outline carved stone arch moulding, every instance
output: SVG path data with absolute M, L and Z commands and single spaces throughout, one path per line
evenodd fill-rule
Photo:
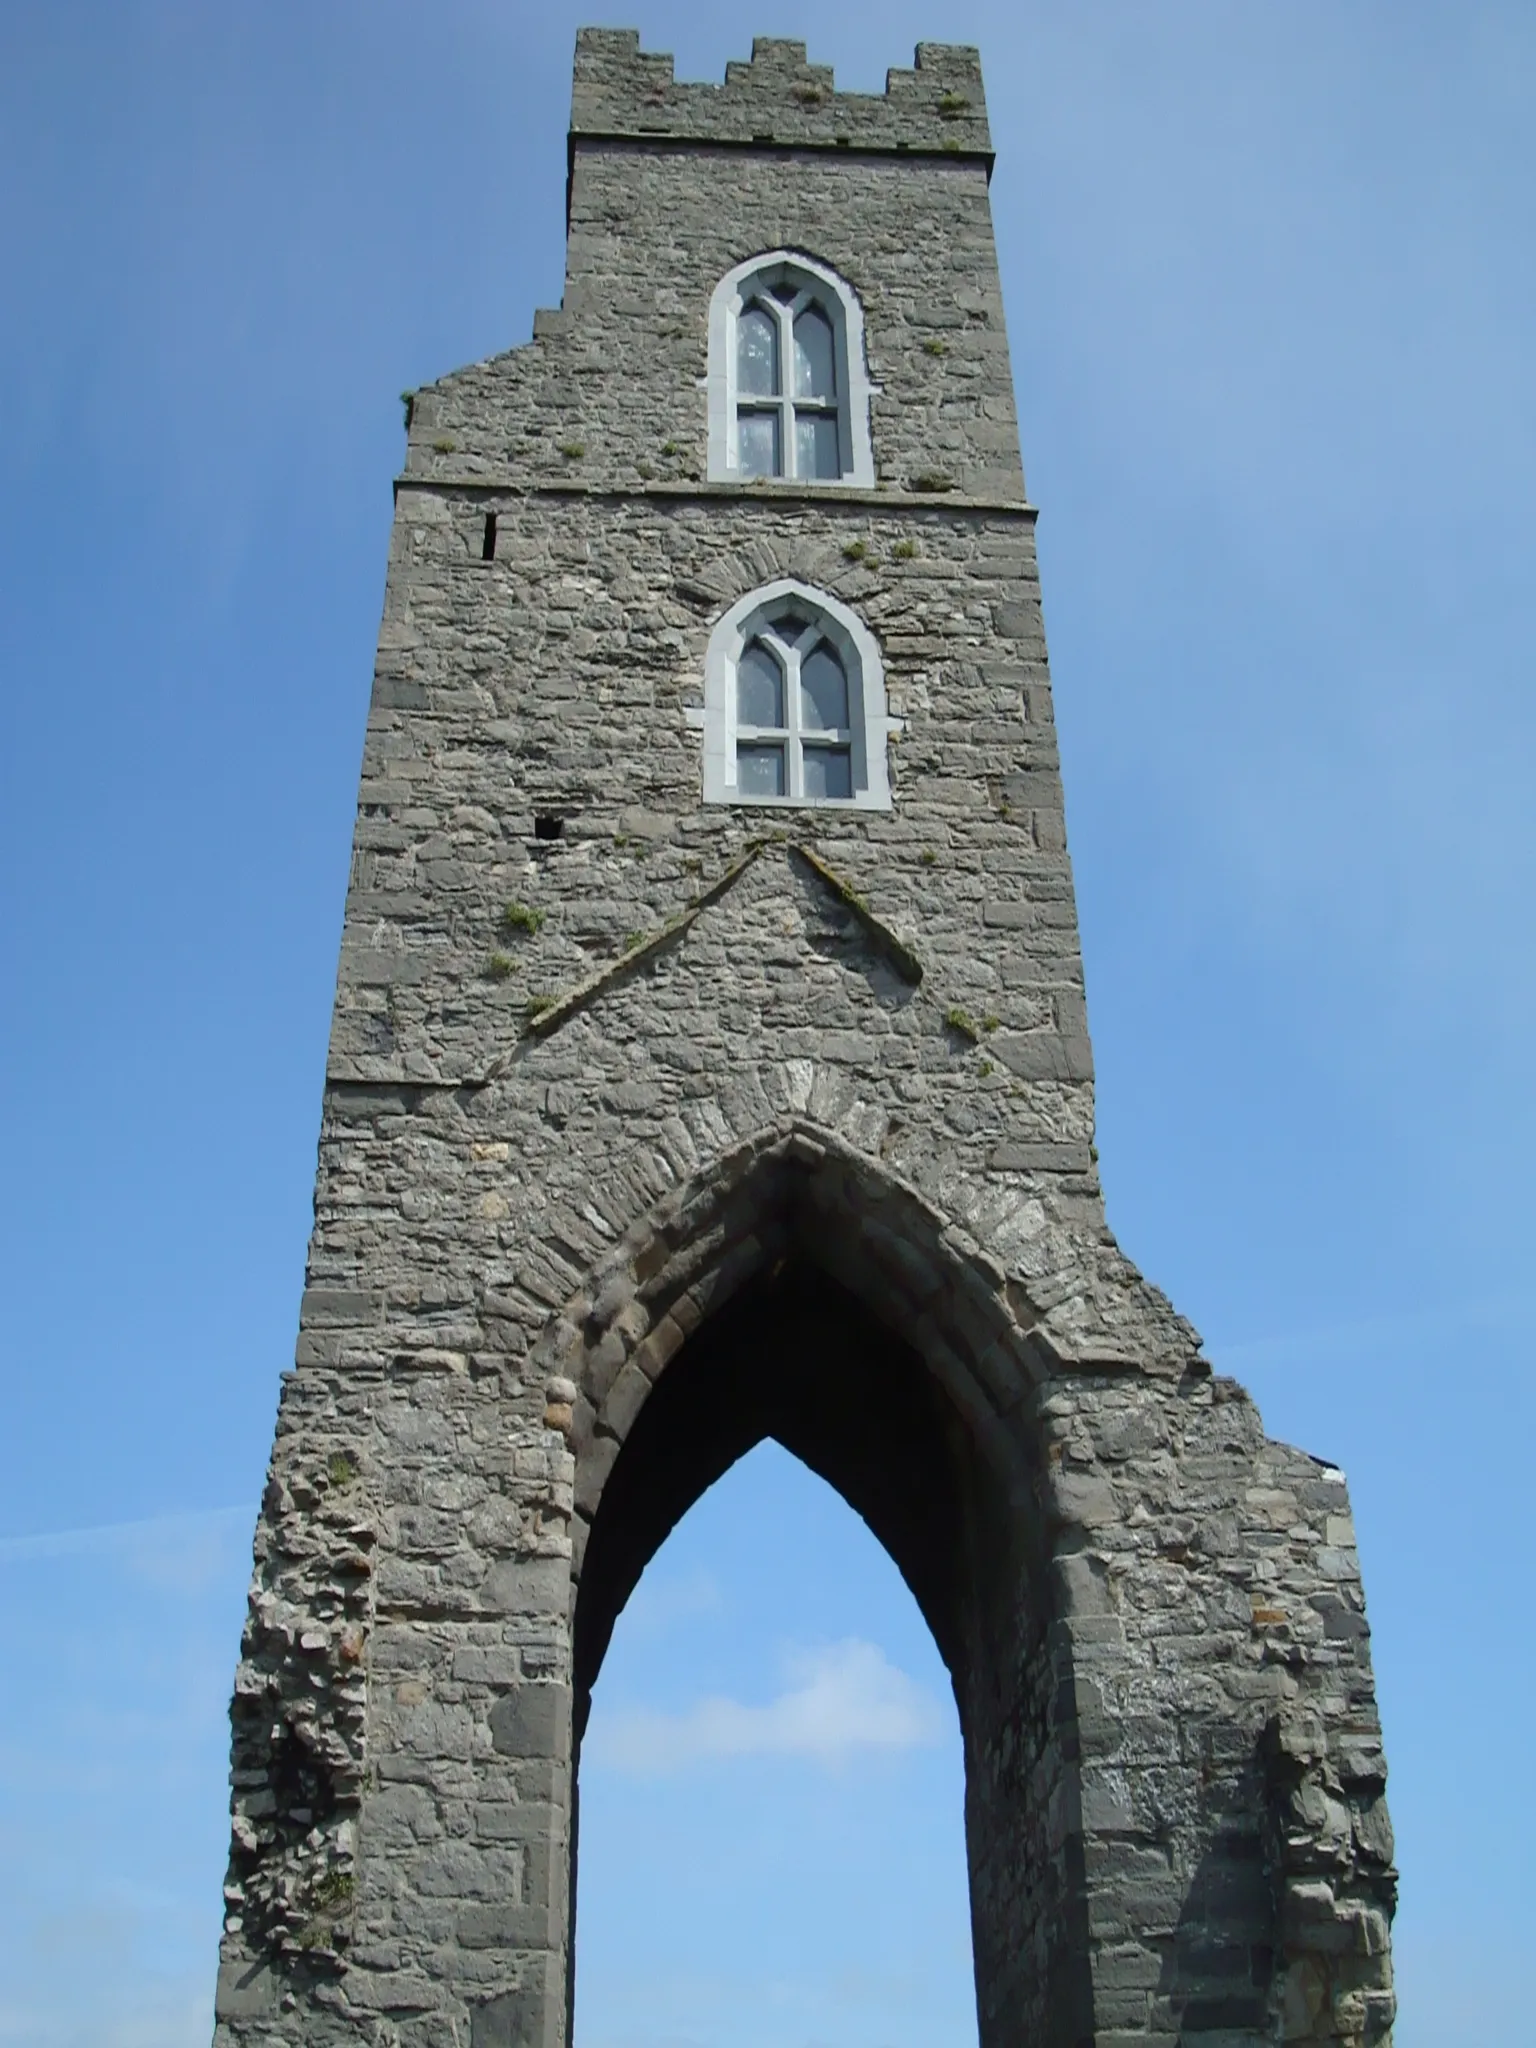
M 864 557 L 845 556 L 843 539 L 801 530 L 764 531 L 754 537 L 750 548 L 741 548 L 703 560 L 681 587 L 681 594 L 691 603 L 712 613 L 735 602 L 741 595 L 780 577 L 795 580 L 816 591 L 828 593 L 847 605 L 870 586 L 869 570 Z
M 615 1251 L 546 1329 L 533 1358 L 549 1374 L 547 1421 L 564 1432 L 578 1458 L 578 1511 L 595 1509 L 608 1468 L 655 1383 L 682 1345 L 752 1277 L 779 1262 L 815 1229 L 813 1257 L 922 1353 L 949 1397 L 1022 1488 L 1028 1483 L 1006 1422 L 1061 1363 L 1025 1289 L 970 1235 L 868 1155 L 804 1118 L 742 1141 L 631 1224 Z

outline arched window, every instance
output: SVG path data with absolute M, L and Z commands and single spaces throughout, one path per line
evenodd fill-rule
M 706 663 L 704 801 L 763 804 L 844 804 L 860 808 L 890 807 L 886 747 L 894 722 L 887 715 L 882 665 L 874 638 L 852 612 L 825 593 L 787 578 L 743 597 L 720 621 L 711 637 Z
M 718 481 L 776 478 L 810 484 L 839 482 L 872 488 L 874 475 L 869 433 L 869 385 L 864 362 L 862 314 L 856 294 L 833 270 L 808 257 L 780 249 L 736 267 L 717 286 L 711 304 L 709 390 L 709 476 Z

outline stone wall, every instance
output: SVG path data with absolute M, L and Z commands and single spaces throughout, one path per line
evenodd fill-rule
M 959 117 L 935 111 L 945 100 L 971 93 L 982 108 L 974 53 L 924 46 L 927 63 L 887 98 L 825 93 L 825 72 L 782 56 L 800 46 L 759 43 L 736 88 L 677 87 L 649 113 L 643 140 L 596 127 L 609 119 L 610 90 L 583 89 L 589 63 L 610 67 L 608 44 L 620 42 L 621 75 L 668 61 L 637 57 L 622 38 L 587 38 L 578 62 L 565 293 L 560 310 L 534 315 L 534 340 L 415 394 L 406 475 L 443 484 L 469 479 L 647 489 L 656 499 L 705 477 L 707 312 L 713 287 L 733 265 L 763 250 L 798 246 L 835 268 L 857 289 L 866 315 L 877 499 L 974 494 L 1015 505 L 1024 497 L 1008 353 L 987 193 L 985 111 Z M 857 147 L 769 148 L 725 139 L 764 122 L 830 138 L 829 125 L 871 138 Z M 794 487 L 758 484 L 755 493 L 803 500 Z M 807 117 L 801 90 L 824 94 Z
M 575 138 L 680 139 L 699 144 L 746 146 L 759 157 L 777 148 L 977 156 L 990 165 L 991 151 L 979 54 L 972 47 L 931 43 L 918 45 L 912 70 L 890 69 L 884 95 L 838 92 L 831 68 L 807 63 L 805 45 L 784 39 L 755 37 L 751 61 L 728 63 L 724 86 L 675 82 L 670 55 L 643 52 L 634 31 L 583 30 L 578 39 L 573 84 L 571 131 Z
M 1342 1477 L 1264 1436 L 1251 1402 L 1204 1364 L 1195 1332 L 1124 1259 L 1105 1223 L 1093 1139 L 1092 1071 L 1030 510 L 1024 498 L 986 193 L 988 143 L 975 53 L 926 46 L 883 96 L 839 95 L 796 45 L 760 43 L 723 87 L 681 86 L 630 37 L 584 32 L 578 45 L 566 302 L 528 344 L 416 395 L 397 510 L 358 808 L 297 1362 L 285 1380 L 234 1712 L 234 1831 L 217 2037 L 226 2047 L 565 2043 L 576 1773 L 586 1699 L 617 1611 L 664 1533 L 733 1456 L 773 1433 L 843 1491 L 887 1544 L 932 1626 L 961 1701 L 979 2007 L 984 2047 L 1386 2040 L 1393 1871 L 1362 1600 Z M 697 713 L 709 630 L 737 598 L 784 574 L 838 596 L 879 639 L 894 717 L 890 812 L 703 806 Z M 762 247 L 802 246 L 847 274 L 862 296 L 874 382 L 875 489 L 703 483 L 705 313 L 718 275 Z

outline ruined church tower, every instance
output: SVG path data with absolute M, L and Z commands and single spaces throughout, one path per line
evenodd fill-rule
M 683 84 L 629 32 L 582 31 L 575 55 L 565 296 L 522 346 L 444 378 L 411 401 L 361 778 L 296 1365 L 284 1382 L 233 1710 L 233 1836 L 217 2006 L 219 2048 L 569 2048 L 578 1761 L 589 1700 L 616 1617 L 668 1530 L 739 1456 L 770 1435 L 826 1478 L 865 1520 L 904 1574 L 952 1675 L 963 1733 L 974 1958 L 981 2048 L 1172 2048 L 1175 2043 L 1383 2044 L 1391 2032 L 1392 1845 L 1359 1572 L 1343 1475 L 1280 1443 L 1107 1230 L 1096 1167 L 1092 1067 L 1039 590 L 988 201 L 992 153 L 976 52 L 926 44 L 880 95 L 843 94 L 797 43 L 764 40 L 716 86 Z

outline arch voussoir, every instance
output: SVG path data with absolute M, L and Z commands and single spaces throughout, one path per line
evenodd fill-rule
M 1036 1317 L 1019 1321 L 1019 1286 L 963 1226 L 842 1135 L 801 1116 L 745 1136 L 689 1181 L 667 1187 L 627 1224 L 614 1251 L 552 1321 L 534 1355 L 551 1377 L 545 1394 L 577 1458 L 576 1516 L 590 1524 L 621 1448 L 676 1354 L 748 1284 L 792 1255 L 816 1266 L 867 1305 L 875 1319 L 916 1346 L 952 1408 L 1017 1491 L 1031 1464 L 1020 1432 L 1006 1425 L 1041 1376 Z M 653 1167 L 626 1176 L 631 1187 L 654 1180 Z

